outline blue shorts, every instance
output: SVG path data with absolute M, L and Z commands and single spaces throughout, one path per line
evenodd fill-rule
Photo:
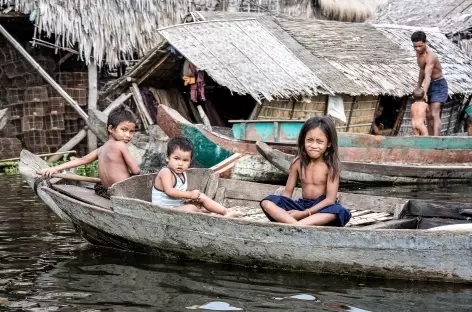
M 293 210 L 303 211 L 310 208 L 314 206 L 326 198 L 326 196 L 322 195 L 314 200 L 301 198 L 297 200 L 292 199 L 284 196 L 278 195 L 267 195 L 261 202 L 264 200 L 269 200 L 282 209 L 286 211 Z M 317 212 L 315 213 L 327 213 L 336 214 L 337 218 L 332 222 L 328 225 L 343 227 L 347 224 L 351 217 L 351 213 L 340 204 L 336 203 L 325 207 Z M 263 210 L 266 215 L 270 221 L 275 222 L 275 220 Z
M 472 116 L 472 105 L 471 105 L 467 107 L 466 107 L 464 111 L 465 111 L 465 112 L 468 117 Z
M 442 104 L 446 103 L 448 98 L 448 86 L 447 82 L 443 77 L 442 79 L 434 80 L 431 81 L 427 94 L 428 96 L 428 102 L 429 104 L 433 103 L 438 102 Z

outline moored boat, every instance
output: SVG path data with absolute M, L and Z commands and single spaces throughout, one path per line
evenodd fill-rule
M 472 137 L 386 137 L 358 134 L 340 133 L 338 141 L 347 146 L 339 145 L 340 160 L 345 164 L 342 179 L 345 181 L 364 182 L 409 183 L 428 183 L 444 181 L 468 182 L 472 176 L 472 148 L 458 150 L 458 146 L 469 146 Z M 201 167 L 224 167 L 220 164 L 237 153 L 252 155 L 245 158 L 265 170 L 255 170 L 254 179 L 246 169 L 247 180 L 262 182 L 282 182 L 284 178 L 276 168 L 286 172 L 287 166 L 278 168 L 274 161 L 274 157 L 268 159 L 274 166 L 265 165 L 263 159 L 257 153 L 256 142 L 252 141 L 234 139 L 206 129 L 202 126 L 192 124 L 186 120 L 176 111 L 163 105 L 158 106 L 159 125 L 168 136 L 184 135 L 190 138 L 195 144 L 194 158 Z M 291 143 L 266 143 L 272 150 L 282 152 L 277 155 L 294 155 L 296 151 L 295 145 Z M 256 171 L 265 172 L 264 176 L 256 173 Z M 252 167 L 243 165 L 247 169 Z
M 469 183 L 472 178 L 472 163 L 447 163 L 449 162 L 427 164 L 419 162 L 411 162 L 407 163 L 401 162 L 361 162 L 342 160 L 341 180 L 347 181 L 368 182 L 376 181 L 381 182 L 410 183 L 449 181 Z M 290 166 L 295 158 L 295 155 L 288 154 L 272 148 L 263 142 L 256 142 L 258 152 L 273 165 L 288 176 Z M 341 155 L 341 159 L 344 159 Z
M 263 196 L 280 191 L 278 186 L 224 179 L 219 178 L 208 169 L 191 169 L 188 174 L 189 189 L 198 188 L 210 197 L 232 209 L 246 212 L 247 216 L 242 219 L 229 219 L 208 214 L 188 213 L 152 204 L 150 190 L 155 174 L 135 176 L 110 187 L 111 200 L 104 199 L 95 194 L 90 185 L 68 181 L 35 182 L 37 170 L 46 165 L 30 152 L 22 151 L 19 171 L 47 205 L 62 217 L 73 224 L 75 229 L 89 242 L 104 246 L 163 255 L 170 254 L 200 260 L 290 270 L 373 276 L 392 278 L 448 281 L 472 283 L 472 263 L 469 240 L 470 230 L 445 231 L 428 229 L 455 224 L 470 224 L 471 205 L 462 203 L 447 203 L 342 193 L 342 204 L 351 210 L 353 217 L 345 228 L 296 226 L 269 222 L 259 207 L 259 202 Z M 300 190 L 296 190 L 295 196 L 300 196 Z
M 453 150 L 462 149 L 472 149 L 472 137 L 463 136 L 387 136 L 342 132 L 338 132 L 338 146 L 343 147 L 364 147 L 387 148 L 437 149 Z M 234 138 L 242 140 L 253 141 L 260 141 L 268 143 L 296 144 L 299 132 L 305 121 L 303 120 L 229 120 L 232 124 L 232 130 Z

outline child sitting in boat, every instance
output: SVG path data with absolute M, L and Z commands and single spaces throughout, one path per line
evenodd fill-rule
M 349 221 L 351 216 L 350 212 L 337 202 L 337 195 L 340 177 L 340 161 L 338 156 L 337 135 L 334 123 L 329 117 L 313 117 L 306 121 L 301 130 L 298 139 L 298 155 L 291 165 L 288 179 L 282 195 L 270 195 L 261 200 L 261 206 L 264 212 L 271 221 L 276 222 L 304 225 L 328 225 L 343 226 Z M 293 192 L 299 177 L 301 181 L 302 199 L 292 200 Z
M 116 183 L 129 178 L 131 174 L 136 175 L 141 172 L 135 161 L 129 152 L 126 144 L 130 142 L 134 135 L 136 126 L 136 118 L 132 112 L 123 106 L 120 106 L 110 112 L 107 122 L 107 127 L 109 138 L 104 145 L 85 156 L 54 167 L 44 169 L 40 172 L 43 176 L 50 177 L 54 174 L 62 170 L 73 168 L 78 166 L 88 164 L 98 159 L 98 171 L 101 182 L 96 184 L 94 188 L 97 194 L 108 199 L 110 198 L 107 191 L 109 187 Z
M 193 156 L 194 148 L 193 143 L 187 138 L 182 136 L 178 136 L 173 138 L 168 142 L 166 159 L 168 163 L 167 166 L 161 169 L 155 179 L 152 191 L 152 203 L 162 206 L 166 206 L 189 212 L 207 212 L 207 210 L 228 217 L 237 217 L 241 216 L 239 213 L 230 211 L 198 190 L 187 191 L 188 182 L 186 172 L 189 168 Z M 197 207 L 196 204 L 203 206 L 206 210 Z
M 428 131 L 425 125 L 425 120 L 426 116 L 429 111 L 428 104 L 424 102 L 424 90 L 420 88 L 416 88 L 413 93 L 413 97 L 415 102 L 411 105 L 411 109 L 412 131 L 413 135 L 417 135 L 426 136 L 428 135 Z

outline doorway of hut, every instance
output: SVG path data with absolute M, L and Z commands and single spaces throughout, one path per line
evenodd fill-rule
M 205 81 L 204 98 L 200 95 L 198 96 L 197 101 L 192 101 L 188 88 L 182 89 L 182 93 L 189 106 L 191 105 L 195 107 L 201 106 L 203 109 L 213 129 L 217 131 L 230 130 L 231 125 L 228 120 L 235 120 L 248 119 L 257 104 L 253 97 L 249 95 L 242 95 L 234 93 L 225 87 L 219 85 L 208 76 L 205 73 Z M 201 122 L 199 116 L 193 116 L 196 122 Z
M 379 103 L 375 112 L 374 113 L 374 121 L 371 130 L 370 134 L 381 135 L 396 135 L 401 122 L 405 103 L 406 97 L 382 96 L 381 95 Z

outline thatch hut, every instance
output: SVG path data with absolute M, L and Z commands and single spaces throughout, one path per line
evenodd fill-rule
M 371 21 L 375 23 L 380 23 L 399 24 L 420 27 L 438 27 L 440 31 L 456 43 L 472 58 L 472 1 L 456 0 L 430 1 L 432 0 L 390 0 L 383 5 L 379 5 L 375 14 Z
M 262 106 L 256 106 L 255 110 L 243 109 L 247 116 L 237 116 L 241 119 L 253 118 L 264 119 L 305 119 L 310 116 L 328 114 L 333 102 L 342 103 L 346 122 L 338 122 L 338 131 L 369 132 L 374 118 L 374 111 L 378 105 L 392 107 L 390 133 L 397 133 L 400 125 L 404 125 L 403 132 L 408 131 L 407 99 L 416 83 L 418 70 L 409 35 L 415 28 L 390 25 L 377 25 L 335 22 L 285 17 L 274 17 L 262 14 L 252 15 L 242 13 L 200 12 L 187 15 L 186 24 L 160 29 L 159 32 L 166 40 L 152 51 L 127 75 L 106 91 L 104 95 L 118 94 L 127 89 L 131 81 L 139 81 L 157 88 L 177 88 L 186 92 L 182 85 L 181 70 L 183 62 L 189 61 L 208 74 L 215 83 L 229 91 L 226 97 L 219 97 L 212 107 L 231 107 L 231 94 L 251 95 L 239 98 L 235 104 L 240 108 L 246 103 L 247 107 L 254 107 L 255 102 L 262 102 Z M 449 82 L 451 98 L 457 102 L 472 91 L 472 66 L 469 59 L 437 29 L 425 29 L 431 40 L 431 46 L 440 57 L 444 67 L 444 73 Z M 443 110 L 445 128 L 443 134 L 452 132 L 459 106 L 452 101 Z M 277 54 L 281 51 L 288 51 L 290 55 L 288 63 Z M 169 48 L 180 52 L 170 56 Z M 295 73 L 290 66 L 299 66 Z

